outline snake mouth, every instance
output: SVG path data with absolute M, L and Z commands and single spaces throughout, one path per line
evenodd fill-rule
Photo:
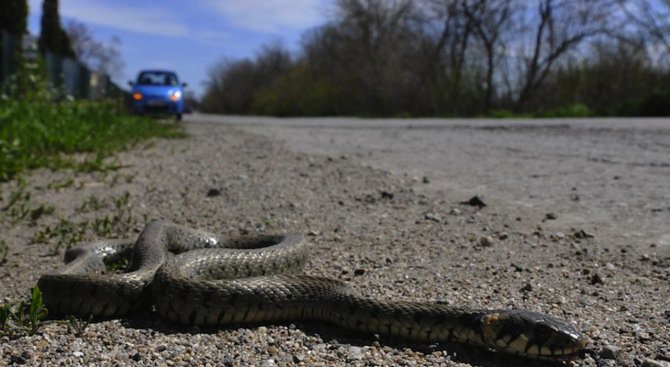
M 563 360 L 571 359 L 578 355 L 586 346 L 588 343 L 587 339 L 582 337 L 571 343 L 551 344 L 540 344 L 533 340 L 534 338 L 521 334 L 514 338 L 504 337 L 496 342 L 496 349 L 509 353 L 518 355 L 522 355 L 528 358 L 540 359 Z
M 588 342 L 580 340 L 575 345 L 561 346 L 546 346 L 532 345 L 523 350 L 524 354 L 530 358 L 545 359 L 568 360 L 575 358 L 585 347 Z

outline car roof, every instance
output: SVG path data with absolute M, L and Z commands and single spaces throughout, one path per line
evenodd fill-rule
M 176 72 L 171 70 L 157 69 L 145 69 L 147 70 L 142 70 L 137 74 L 148 73 L 166 73 L 175 74 L 176 76 Z

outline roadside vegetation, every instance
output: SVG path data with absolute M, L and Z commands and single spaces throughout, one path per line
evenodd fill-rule
M 429 116 L 452 117 L 575 117 L 598 116 L 670 116 L 670 2 L 658 0 L 602 0 L 580 1 L 526 0 L 487 0 L 467 1 L 445 0 L 337 0 L 326 23 L 304 32 L 300 52 L 292 53 L 276 42 L 263 47 L 254 58 L 237 60 L 225 58 L 211 67 L 206 91 L 200 106 L 203 111 L 216 113 L 291 116 L 343 115 L 408 117 Z
M 0 44 L 0 53 L 9 51 L 12 55 L 3 55 L 3 61 L 10 59 L 11 68 L 0 68 L 0 195 L 0 223 L 5 227 L 20 227 L 32 235 L 29 242 L 47 247 L 45 254 L 59 255 L 69 248 L 95 238 L 117 238 L 125 236 L 139 223 L 148 221 L 132 211 L 132 198 L 129 192 L 116 195 L 90 196 L 75 211 L 74 217 L 48 195 L 63 190 L 82 190 L 83 186 L 78 177 L 83 175 L 95 178 L 111 189 L 118 184 L 131 182 L 135 176 L 117 170 L 125 165 L 114 158 L 114 152 L 139 146 L 150 146 L 141 143 L 153 137 L 168 138 L 185 137 L 185 132 L 181 124 L 131 115 L 127 111 L 120 88 L 113 84 L 101 93 L 89 94 L 65 86 L 64 78 L 51 69 L 48 74 L 44 63 L 47 51 L 59 57 L 66 57 L 88 66 L 87 70 L 107 76 L 122 67 L 115 41 L 109 46 L 96 42 L 82 24 L 72 23 L 64 30 L 60 25 L 57 0 L 45 0 L 43 4 L 42 33 L 38 41 L 39 53 L 19 43 Z M 4 299 L 0 304 L 0 336 L 14 337 L 39 333 L 42 326 L 51 323 L 65 324 L 72 333 L 81 336 L 89 321 L 72 318 L 65 320 L 47 320 L 48 311 L 43 304 L 40 290 L 36 286 L 19 302 Z M 26 1 L 15 0 L 0 6 L 0 29 L 18 39 L 27 32 L 28 5 Z M 68 171 L 44 187 L 37 186 L 21 173 L 39 167 Z M 18 249 L 24 248 L 11 237 L 0 239 L 0 267 L 11 266 Z M 128 267 L 127 261 L 109 265 L 111 272 Z M 73 95 L 82 97 L 106 95 L 106 100 L 74 99 Z M 81 83 L 90 83 L 86 76 Z
M 184 136 L 183 128 L 179 125 L 130 115 L 119 101 L 75 101 L 58 95 L 57 91 L 50 91 L 37 63 L 26 63 L 20 73 L 4 90 L 0 98 L 0 181 L 9 180 L 24 170 L 39 167 L 47 167 L 55 169 L 66 168 L 81 170 L 101 170 L 114 168 L 114 164 L 107 164 L 104 159 L 117 150 L 131 147 L 141 141 L 154 137 L 179 137 Z M 86 153 L 75 158 L 74 153 Z

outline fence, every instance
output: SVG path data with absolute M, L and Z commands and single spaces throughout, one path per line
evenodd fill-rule
M 47 74 L 52 86 L 77 99 L 103 99 L 107 98 L 124 99 L 124 91 L 112 81 L 109 75 L 89 70 L 85 65 L 72 59 L 61 57 L 47 51 L 44 58 Z M 18 36 L 12 35 L 3 30 L 1 35 L 0 56 L 1 61 L 0 70 L 0 86 L 8 81 L 18 69 L 18 63 L 21 58 L 15 57 L 20 42 L 20 51 L 25 59 L 34 59 L 38 57 L 36 37 L 30 35 Z

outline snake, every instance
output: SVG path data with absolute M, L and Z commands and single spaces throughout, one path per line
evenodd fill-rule
M 227 327 L 238 325 L 257 325 L 261 323 L 304 322 L 329 323 L 347 329 L 396 340 L 420 343 L 459 343 L 528 358 L 559 360 L 571 360 L 587 345 L 588 339 L 567 321 L 550 315 L 523 309 L 474 309 L 449 305 L 445 302 L 418 302 L 373 299 L 360 294 L 350 283 L 337 279 L 304 275 L 301 271 L 308 259 L 309 244 L 301 235 L 263 235 L 224 239 L 205 231 L 182 226 L 163 220 L 154 220 L 146 225 L 136 240 L 100 240 L 69 249 L 65 254 L 65 265 L 58 271 L 42 275 L 38 281 L 44 304 L 52 315 L 86 318 L 117 318 L 152 305 L 160 317 L 177 324 Z M 124 258 L 130 258 L 130 267 L 125 273 L 105 272 L 106 265 Z

